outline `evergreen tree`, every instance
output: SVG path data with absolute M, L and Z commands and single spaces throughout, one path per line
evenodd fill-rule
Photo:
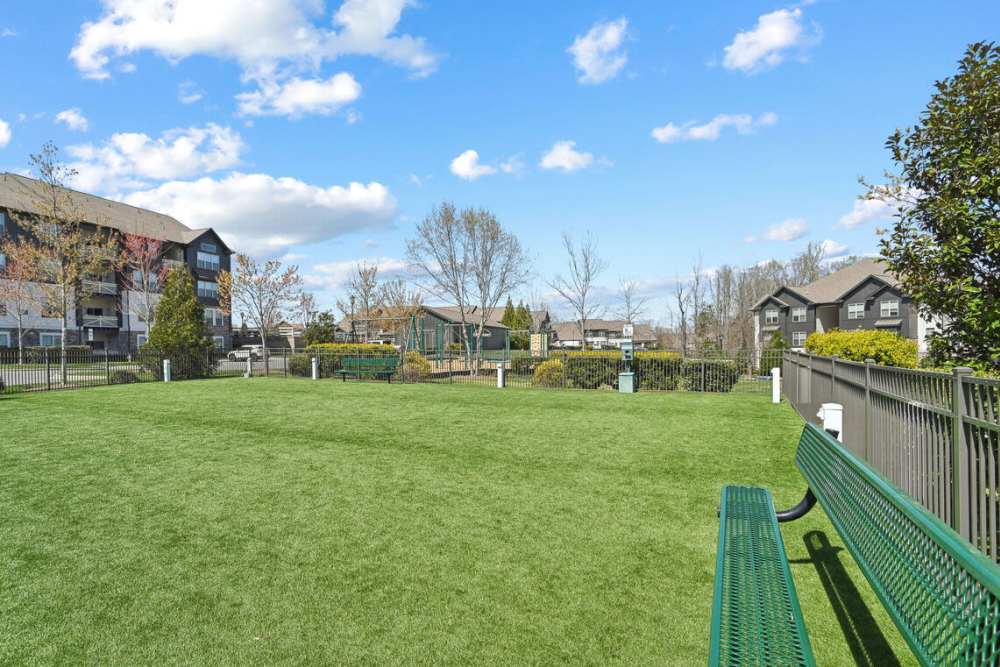
M 198 300 L 192 275 L 187 268 L 178 266 L 169 272 L 165 281 L 161 297 L 156 307 L 156 317 L 147 342 L 143 347 L 143 352 L 149 354 L 149 363 L 155 373 L 162 373 L 162 359 L 171 359 L 172 377 L 176 379 L 186 379 L 210 376 L 214 366 L 210 353 L 213 347 L 212 341 L 206 334 L 204 319 L 204 307 Z
M 305 329 L 303 333 L 303 339 L 307 345 L 311 345 L 325 343 L 335 343 L 337 326 L 333 314 L 329 311 L 323 311 Z
M 512 298 L 508 297 L 506 303 L 503 315 L 500 321 L 505 326 L 511 329 L 515 329 L 517 315 L 511 299 Z

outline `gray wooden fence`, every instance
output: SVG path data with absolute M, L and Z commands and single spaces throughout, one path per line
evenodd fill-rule
M 965 537 L 995 561 L 1000 561 L 1000 529 L 998 525 L 998 456 L 1000 452 L 1000 382 L 972 377 L 968 369 L 956 369 L 951 374 L 881 366 L 787 351 L 783 357 L 782 374 L 785 396 L 805 419 L 813 420 L 822 403 L 838 403 L 844 406 L 843 442 L 851 451 Z

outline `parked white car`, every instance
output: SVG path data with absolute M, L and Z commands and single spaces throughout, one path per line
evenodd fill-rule
M 244 361 L 249 358 L 253 361 L 257 361 L 263 357 L 263 347 L 260 345 L 243 345 L 240 348 L 230 351 L 227 358 L 232 361 Z

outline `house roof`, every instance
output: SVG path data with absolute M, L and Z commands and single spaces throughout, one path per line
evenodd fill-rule
M 170 216 L 97 196 L 69 189 L 63 188 L 73 207 L 79 210 L 85 222 L 111 228 L 127 234 L 134 234 L 165 241 L 187 244 L 209 231 L 209 228 L 191 229 Z M 42 213 L 40 201 L 45 195 L 43 188 L 47 187 L 42 181 L 3 171 L 0 175 L 0 206 L 12 210 L 38 214 Z
M 441 318 L 452 323 L 461 323 L 462 319 L 460 309 L 455 306 L 431 306 L 423 305 L 424 310 Z M 506 329 L 507 327 L 500 322 L 505 309 L 497 307 L 490 310 L 487 315 L 486 320 L 486 326 Z M 479 323 L 480 315 L 479 306 L 474 306 L 465 312 L 467 324 Z
M 815 304 L 836 303 L 847 293 L 869 278 L 874 277 L 893 287 L 898 287 L 900 283 L 896 276 L 889 272 L 884 262 L 877 259 L 864 259 L 806 285 L 798 287 L 789 287 L 783 286 L 763 298 L 754 305 L 753 310 L 758 310 L 762 304 L 775 295 L 782 289 L 787 289 Z
M 579 323 L 574 321 L 552 323 L 551 327 L 558 340 L 579 340 Z M 626 322 L 625 320 L 613 320 L 593 319 L 587 321 L 587 331 L 603 330 L 614 331 L 620 334 Z M 649 324 L 633 324 L 633 340 L 646 341 L 651 341 L 656 339 L 655 333 Z

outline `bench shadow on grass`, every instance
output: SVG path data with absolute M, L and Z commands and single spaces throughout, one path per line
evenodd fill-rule
M 803 540 L 810 556 L 809 560 L 791 560 L 792 564 L 813 564 L 836 615 L 839 624 L 857 665 L 876 667 L 895 667 L 900 665 L 895 653 L 870 612 L 854 583 L 842 565 L 838 554 L 845 549 L 832 545 L 824 531 L 810 531 L 804 535 Z

